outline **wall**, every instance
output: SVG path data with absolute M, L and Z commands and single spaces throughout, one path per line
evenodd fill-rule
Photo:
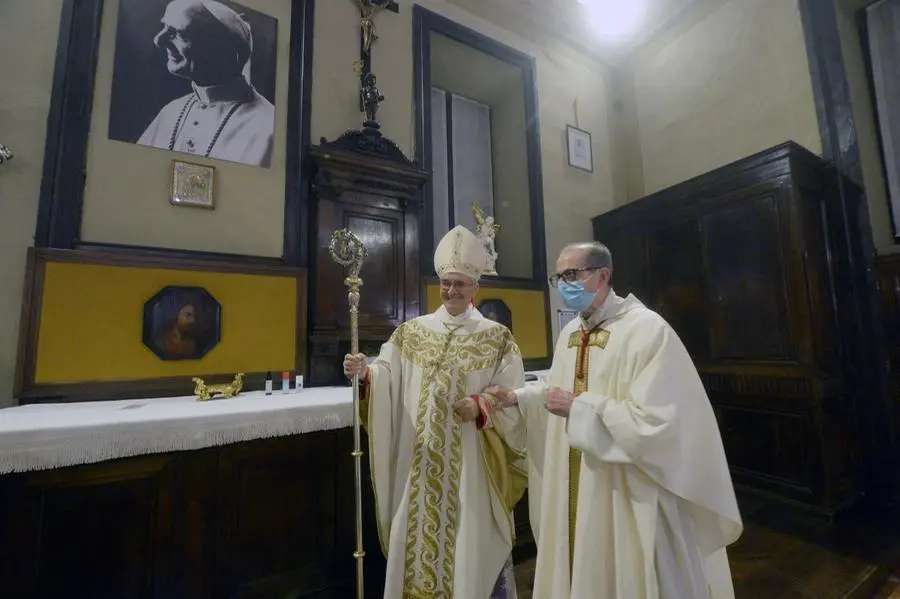
M 99 56 L 97 65 L 82 226 L 82 240 L 90 241 L 276 257 L 282 256 L 285 183 L 285 156 L 291 4 L 280 0 L 239 0 L 243 5 L 278 18 L 278 52 L 275 103 L 275 146 L 270 169 L 203 158 L 107 139 L 119 0 L 107 0 L 104 4 Z M 171 206 L 171 164 L 173 159 L 215 166 L 216 172 L 214 191 L 216 206 L 214 211 Z M 148 33 L 147 45 L 152 44 L 152 34 Z M 160 63 L 165 58 L 159 50 Z
M 646 47 L 635 56 L 626 67 L 633 77 L 633 98 L 629 98 L 627 89 L 623 92 L 625 102 L 632 99 L 636 108 L 637 131 L 631 132 L 639 141 L 644 194 L 649 194 L 790 139 L 818 154 L 821 146 L 801 21 L 797 0 L 723 0 L 714 3 L 705 14 Z
M 497 254 L 502 257 L 497 266 L 500 276 L 530 278 L 533 272 L 533 261 L 531 239 L 520 232 L 530 230 L 531 220 L 528 178 L 521 175 L 527 171 L 527 156 L 523 69 L 439 34 L 431 34 L 431 69 L 432 85 L 491 106 L 491 137 L 494 217 L 496 221 L 503 224 L 495 239 Z
M 236 174 L 219 189 L 230 200 L 253 198 L 253 209 L 235 210 L 221 203 L 215 213 L 173 209 L 168 204 L 167 164 L 175 154 L 108 141 L 103 138 L 91 139 L 91 172 L 85 200 L 85 236 L 88 240 L 146 244 L 237 253 L 280 255 L 284 189 L 276 166 L 265 181 L 253 177 L 259 169 L 217 162 L 217 171 Z M 590 238 L 589 218 L 613 206 L 604 67 L 559 43 L 539 38 L 525 39 L 442 0 L 422 0 L 421 5 L 536 58 L 548 261 L 552 265 L 560 248 L 568 242 Z M 0 407 L 11 404 L 26 248 L 32 244 L 39 194 L 46 123 L 62 0 L 0 2 L 0 55 L 18 58 L 0 62 L 0 141 L 14 149 L 16 159 L 0 168 L 0 195 L 4 219 L 0 219 L 2 282 L 0 295 Z M 358 15 L 352 2 L 317 0 L 316 7 L 312 102 L 312 139 L 332 138 L 361 123 L 353 64 L 358 58 Z M 412 59 L 412 0 L 400 0 L 400 14 L 380 14 L 373 66 L 386 100 L 379 114 L 385 132 L 410 156 L 413 152 Z M 576 124 L 592 133 L 595 171 L 591 174 L 568 168 L 565 147 L 565 125 Z M 109 55 L 98 60 L 98 87 L 93 117 L 96 130 L 105 132 L 108 101 L 103 95 L 112 72 Z M 283 16 L 286 4 L 275 0 L 242 0 L 246 5 Z M 108 0 L 104 16 L 107 26 L 116 13 L 118 2 Z M 103 49 L 110 50 L 114 44 L 113 27 L 103 33 Z M 288 39 L 283 20 L 279 32 L 279 48 L 285 52 Z M 203 216 L 218 219 L 214 227 L 199 226 Z M 287 89 L 283 73 L 278 80 L 278 93 L 283 96 Z M 275 118 L 285 118 L 282 101 Z M 552 293 L 553 311 L 560 306 Z
M 534 57 L 536 62 L 543 176 L 544 213 L 549 270 L 553 273 L 558 252 L 568 242 L 591 239 L 590 218 L 613 207 L 613 195 L 607 110 L 606 67 L 557 42 L 536 36 L 527 40 L 443 0 L 420 0 L 417 4 Z M 357 12 L 352 2 L 318 1 L 316 7 L 314 66 L 315 80 L 312 92 L 312 139 L 317 141 L 321 135 L 333 140 L 350 125 L 361 121 L 356 98 L 357 80 L 351 76 L 352 62 L 358 58 Z M 399 0 L 400 14 L 381 13 L 377 19 L 379 38 L 373 48 L 373 69 L 378 77 L 378 84 L 386 99 L 379 113 L 383 131 L 409 155 L 414 155 L 414 126 L 412 98 L 413 75 L 412 62 L 412 0 Z M 594 173 L 585 173 L 568 167 L 565 140 L 566 123 L 578 126 L 592 133 Z M 555 294 L 551 294 L 552 323 L 556 334 L 555 310 L 561 307 Z
M 14 152 L 16 158 L 0 167 L 0 283 L 0 401 L 0 408 L 11 404 L 26 252 L 26 248 L 32 244 L 37 212 L 50 93 L 62 0 L 11 0 L 0 2 L 0 56 L 5 57 L 0 62 L 0 140 Z

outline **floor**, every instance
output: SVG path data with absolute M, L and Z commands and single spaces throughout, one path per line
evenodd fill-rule
M 771 509 L 751 500 L 740 502 L 746 525 L 743 535 L 729 550 L 736 599 L 900 599 L 900 530 L 885 524 L 899 520 L 896 515 L 879 516 L 870 512 L 850 517 L 834 525 L 794 513 L 773 513 Z M 534 575 L 534 559 L 516 565 L 518 599 L 531 599 L 531 587 Z M 896 574 L 889 576 L 892 564 Z

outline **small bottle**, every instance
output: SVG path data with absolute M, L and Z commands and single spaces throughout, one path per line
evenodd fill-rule
M 303 388 L 303 376 L 302 374 L 298 374 L 295 378 L 295 390 L 296 392 L 300 392 Z
M 290 391 L 290 374 L 287 370 L 282 373 L 282 393 L 287 395 Z
M 271 371 L 268 371 L 266 375 L 265 384 L 265 395 L 272 395 L 273 383 L 272 378 Z

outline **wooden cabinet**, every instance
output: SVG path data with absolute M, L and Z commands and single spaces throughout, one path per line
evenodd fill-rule
M 876 270 L 879 294 L 884 320 L 890 371 L 890 411 L 895 434 L 900 436 L 900 254 L 887 254 L 879 257 L 876 262 Z
M 93 599 L 201 599 L 212 598 L 283 599 L 287 597 L 339 598 L 353 595 L 355 571 L 351 432 L 347 429 L 229 445 L 221 448 L 128 459 L 58 470 L 0 477 L 0 573 L 5 597 L 20 599 L 45 599 L 49 597 L 89 597 Z M 366 568 L 370 596 L 377 596 L 385 570 L 375 528 L 371 488 L 366 474 L 364 501 Z
M 315 264 L 312 289 L 310 326 L 310 383 L 314 385 L 340 384 L 343 380 L 340 369 L 341 358 L 349 347 L 349 332 L 347 290 L 344 284 L 344 269 L 333 261 L 329 249 L 332 232 L 345 227 L 360 237 L 369 252 L 360 274 L 364 282 L 360 296 L 360 350 L 369 355 L 377 355 L 381 345 L 399 324 L 420 314 L 419 245 L 419 221 L 421 210 L 421 190 L 428 178 L 427 172 L 415 168 L 391 142 L 379 137 L 380 145 L 372 140 L 372 132 L 350 131 L 335 142 L 325 142 L 312 148 L 309 155 L 314 171 L 313 197 L 316 227 L 315 244 L 312 253 Z
M 832 231 L 843 223 L 835 206 L 835 177 L 820 159 L 790 142 L 624 206 L 594 219 L 594 237 L 610 246 L 614 261 L 613 284 L 619 294 L 630 292 L 663 315 L 679 334 L 695 361 L 715 409 L 736 485 L 800 503 L 830 514 L 853 502 L 859 494 L 855 472 L 858 459 L 855 402 L 844 333 L 837 316 L 848 307 L 845 259 Z

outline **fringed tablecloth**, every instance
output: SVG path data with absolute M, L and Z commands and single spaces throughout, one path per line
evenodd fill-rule
M 167 452 L 192 450 L 252 440 L 343 428 L 352 426 L 352 395 L 350 387 L 317 387 L 286 395 L 276 391 L 270 397 L 261 392 L 248 392 L 235 398 L 199 402 L 193 397 L 27 405 L 0 410 L 0 474 L 50 469 L 99 462 L 112 459 Z

